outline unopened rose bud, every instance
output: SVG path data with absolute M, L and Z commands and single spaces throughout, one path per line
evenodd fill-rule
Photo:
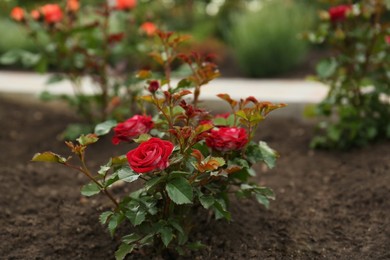
M 158 81 L 156 80 L 152 80 L 154 81 L 150 81 L 149 86 L 148 88 L 149 92 L 154 93 L 158 90 L 160 86 Z

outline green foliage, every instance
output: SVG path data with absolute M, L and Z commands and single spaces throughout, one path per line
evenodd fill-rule
M 230 44 L 234 49 L 238 62 L 245 74 L 251 77 L 267 77 L 276 76 L 289 70 L 303 60 L 307 50 L 307 43 L 299 38 L 299 34 L 304 30 L 310 28 L 314 20 L 313 10 L 307 6 L 291 1 L 278 0 L 274 1 L 267 1 L 259 11 L 249 11 L 241 15 L 237 16 L 233 23 L 231 34 L 229 38 Z
M 317 106 L 315 111 L 322 121 L 318 126 L 319 134 L 312 141 L 311 146 L 316 147 L 346 149 L 366 145 L 375 140 L 383 138 L 390 138 L 390 107 L 389 103 L 390 87 L 390 43 L 387 37 L 390 35 L 389 20 L 385 15 L 390 9 L 384 1 L 373 1 L 363 0 L 344 10 L 344 14 L 340 18 L 331 13 L 331 1 L 328 1 L 329 10 L 320 11 L 322 21 L 316 32 L 307 34 L 308 39 L 316 43 L 323 43 L 333 49 L 334 56 L 320 62 L 317 66 L 317 79 L 330 87 L 327 97 Z

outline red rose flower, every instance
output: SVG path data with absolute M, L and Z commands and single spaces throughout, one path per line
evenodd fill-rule
M 61 21 L 63 18 L 63 13 L 59 5 L 55 4 L 47 4 L 41 7 L 41 11 L 43 15 L 46 22 L 50 24 L 51 23 L 55 23 Z
M 131 118 L 127 120 L 124 122 L 120 123 L 114 128 L 114 132 L 115 134 L 112 140 L 113 144 L 117 145 L 118 144 L 122 141 L 130 141 L 135 137 L 148 132 L 153 128 L 154 124 L 150 116 L 135 115 Z
M 15 20 L 16 21 L 22 21 L 24 18 L 24 10 L 20 7 L 14 7 L 11 12 L 10 14 L 11 18 Z
M 242 148 L 246 145 L 248 141 L 248 136 L 244 128 L 230 127 L 219 127 L 221 128 L 211 130 L 209 135 L 206 139 L 207 146 L 219 151 L 224 152 L 243 149 Z
M 157 28 L 155 24 L 151 22 L 144 22 L 140 27 L 141 30 L 146 33 L 146 35 L 150 36 L 154 35 L 157 30 Z
M 386 35 L 388 36 L 385 36 L 385 41 L 389 46 L 390 44 L 390 35 Z
M 67 0 L 67 10 L 72 11 L 70 12 L 75 12 L 79 10 L 80 7 L 79 0 Z
M 340 6 L 331 7 L 329 10 L 330 20 L 333 22 L 341 21 L 345 19 L 346 17 L 347 12 L 351 10 L 353 8 L 349 5 L 338 5 Z
M 147 141 L 142 143 L 135 149 L 131 151 L 126 154 L 128 162 L 130 166 L 135 172 L 139 173 L 143 173 L 150 172 L 154 170 L 163 170 L 169 166 L 169 156 L 173 153 L 174 146 L 171 142 L 162 140 L 158 138 L 152 138 Z
M 39 20 L 40 16 L 40 14 L 38 10 L 32 10 L 30 14 L 33 19 L 35 20 Z
M 131 9 L 135 7 L 137 3 L 137 1 L 135 0 L 116 0 L 116 4 L 115 8 L 119 10 Z

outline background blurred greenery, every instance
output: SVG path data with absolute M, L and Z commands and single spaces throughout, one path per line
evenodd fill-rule
M 204 52 L 213 52 L 217 55 L 219 64 L 222 68 L 228 66 L 232 67 L 229 71 L 234 75 L 240 75 L 252 77 L 276 77 L 292 69 L 304 60 L 309 50 L 307 44 L 299 39 L 298 34 L 304 30 L 309 29 L 315 21 L 315 6 L 318 1 L 314 0 L 137 0 L 146 20 L 155 22 L 164 29 L 172 30 L 190 34 L 194 37 L 192 44 L 189 48 Z M 49 2 L 62 2 L 59 0 L 55 1 L 45 0 L 1 0 L 0 5 L 0 29 L 2 36 L 0 43 L 0 55 L 13 48 L 19 48 L 32 51 L 36 48 L 23 28 L 9 18 L 10 9 L 18 5 L 24 7 L 28 10 Z M 82 0 L 82 3 L 101 3 L 106 0 Z

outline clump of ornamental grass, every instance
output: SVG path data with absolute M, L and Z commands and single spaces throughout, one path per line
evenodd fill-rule
M 144 248 L 154 249 L 156 254 L 175 251 L 182 255 L 191 249 L 201 248 L 201 241 L 194 241 L 191 236 L 191 230 L 198 224 L 196 216 L 201 209 L 214 215 L 216 219 L 223 219 L 230 221 L 232 217 L 229 208 L 230 193 L 234 193 L 238 198 L 248 198 L 253 197 L 261 204 L 268 208 L 270 200 L 274 200 L 274 193 L 270 188 L 262 186 L 251 180 L 257 175 L 252 166 L 258 163 L 264 163 L 270 168 L 274 167 L 278 154 L 263 141 L 257 142 L 252 141 L 258 126 L 270 112 L 285 105 L 258 101 L 254 96 L 236 101 L 227 94 L 219 94 L 218 97 L 227 102 L 231 110 L 226 114 L 214 115 L 200 106 L 201 88 L 220 74 L 209 56 L 202 56 L 196 53 L 186 54 L 177 53 L 177 46 L 187 38 L 168 32 L 158 32 L 158 38 L 161 43 L 161 48 L 152 53 L 152 57 L 162 65 L 164 74 L 159 77 L 149 71 L 139 71 L 138 76 L 144 80 L 146 93 L 138 99 L 155 109 L 154 115 L 148 114 L 149 109 L 122 122 L 106 121 L 96 126 L 95 133 L 81 136 L 74 142 L 65 142 L 81 163 L 75 165 L 70 159 L 51 152 L 37 153 L 31 161 L 54 162 L 76 170 L 84 174 L 91 181 L 81 188 L 81 193 L 86 196 L 106 195 L 113 205 L 112 210 L 103 212 L 100 217 L 100 222 L 106 224 L 111 234 L 124 222 L 129 222 L 133 227 L 130 232 L 121 238 L 121 243 L 115 254 L 116 259 L 124 259 L 127 254 L 140 252 Z M 96 174 L 86 167 L 86 153 L 88 146 L 98 141 L 100 136 L 107 134 L 112 128 L 114 133 L 112 140 L 113 145 L 135 142 L 139 145 L 122 156 L 109 158 Z M 191 73 L 176 84 L 172 82 L 170 75 L 170 65 L 178 59 L 190 68 Z M 139 188 L 119 199 L 110 189 L 117 182 L 131 183 L 140 182 Z

